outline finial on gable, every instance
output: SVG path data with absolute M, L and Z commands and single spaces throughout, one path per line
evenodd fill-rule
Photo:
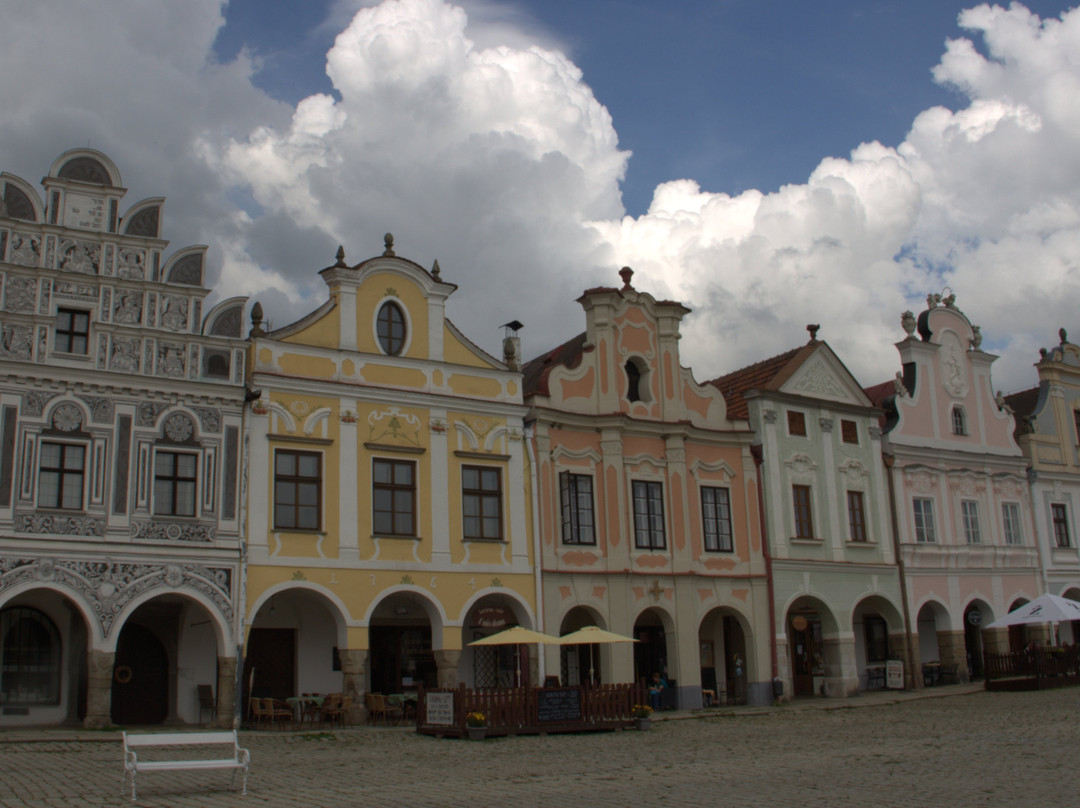
M 339 245 L 336 255 L 336 260 L 335 267 L 346 267 L 345 258 L 345 252 L 343 246 Z
M 385 249 L 383 255 L 384 256 L 395 256 L 396 254 L 393 249 L 394 241 L 394 237 L 392 233 L 385 233 L 384 238 Z
M 624 266 L 619 270 L 619 274 L 624 283 L 621 291 L 628 291 L 633 289 L 630 282 L 634 272 L 630 267 Z
M 807 324 L 806 329 L 810 334 L 810 342 L 817 342 L 817 333 L 820 328 L 820 324 Z
M 1060 328 L 1058 333 L 1059 335 L 1061 345 L 1065 345 L 1067 342 L 1067 333 L 1065 328 Z
M 265 333 L 261 326 L 263 319 L 263 310 L 260 302 L 255 302 L 250 313 L 250 318 L 252 323 L 252 327 L 249 333 L 249 338 L 256 338 L 264 335 Z
M 441 269 L 438 260 L 436 259 L 433 264 L 431 271 L 432 276 L 437 280 L 441 280 Z

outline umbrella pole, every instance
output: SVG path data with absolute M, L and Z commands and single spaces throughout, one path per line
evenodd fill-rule
M 591 687 L 594 683 L 594 676 L 593 657 L 592 646 L 590 643 L 589 647 L 589 659 L 590 663 L 589 676 L 589 683 Z

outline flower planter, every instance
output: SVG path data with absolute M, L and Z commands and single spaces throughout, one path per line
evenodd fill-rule
M 650 729 L 651 723 L 651 718 L 635 718 L 635 724 L 637 731 L 646 731 Z
M 470 740 L 478 741 L 482 740 L 486 737 L 487 727 L 466 727 L 467 735 Z

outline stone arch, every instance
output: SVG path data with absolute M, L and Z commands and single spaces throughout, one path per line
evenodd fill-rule
M 484 636 L 498 633 L 514 625 L 535 630 L 537 626 L 530 607 L 518 593 L 503 588 L 487 588 L 471 596 L 461 612 L 461 654 L 457 666 L 457 681 L 467 683 L 474 687 L 497 687 L 501 688 L 541 684 L 541 670 L 540 657 L 544 650 L 535 645 L 515 646 L 470 646 L 472 642 Z M 440 672 L 451 659 L 447 658 L 440 666 Z
M 3 215 L 24 221 L 39 222 L 44 220 L 44 212 L 40 197 L 30 184 L 18 177 L 5 173 L 2 177 L 4 184 L 2 195 L 2 203 Z
M 749 683 L 765 679 L 758 670 L 757 654 L 753 653 L 753 638 L 752 623 L 744 611 L 733 603 L 713 606 L 701 616 L 697 632 L 700 666 L 699 675 L 702 701 L 706 706 L 717 703 L 726 704 L 744 704 L 750 700 Z
M 79 148 L 64 152 L 54 162 L 49 171 L 49 176 L 69 180 L 117 188 L 123 187 L 119 171 L 111 159 L 97 150 L 86 148 Z
M 850 626 L 841 624 L 832 605 L 826 601 L 820 593 L 813 594 L 797 593 L 790 598 L 783 610 L 783 631 L 785 640 L 777 643 L 779 674 L 784 682 L 784 691 L 795 697 L 823 695 L 842 696 L 858 685 L 851 681 L 852 675 Z
M 160 235 L 161 215 L 164 202 L 164 198 L 159 197 L 150 199 L 142 200 L 131 207 L 125 214 L 123 218 L 123 231 L 125 235 L 158 239 Z

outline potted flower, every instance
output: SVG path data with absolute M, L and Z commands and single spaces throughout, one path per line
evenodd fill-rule
M 650 717 L 653 710 L 651 706 L 639 704 L 634 704 L 631 709 L 632 714 L 635 720 L 635 725 L 638 730 L 647 730 L 650 726 Z
M 466 724 L 468 737 L 472 740 L 483 740 L 486 735 L 486 717 L 482 712 L 476 711 L 472 711 L 466 714 Z

